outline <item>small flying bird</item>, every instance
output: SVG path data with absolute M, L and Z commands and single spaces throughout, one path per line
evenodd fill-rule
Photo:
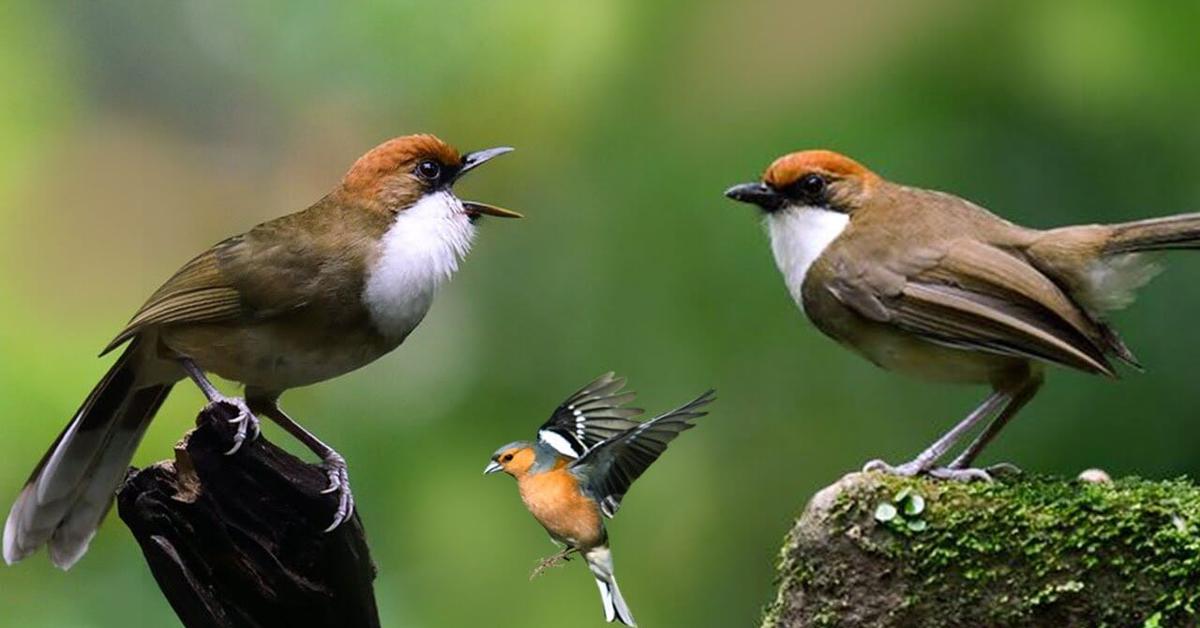
M 763 209 L 774 258 L 793 300 L 819 330 L 883 368 L 938 381 L 991 385 L 993 392 L 969 415 L 909 463 L 893 466 L 876 459 L 865 467 L 907 476 L 922 473 L 957 479 L 990 479 L 986 470 L 970 467 L 975 458 L 1042 385 L 1044 363 L 1116 378 L 1110 357 L 1137 368 L 1139 363 L 1105 316 L 1133 302 L 1136 291 L 1156 274 L 1158 267 L 1143 255 L 1150 251 L 1200 248 L 1200 214 L 1185 214 L 1109 225 L 1095 224 L 1040 230 L 1015 225 L 966 200 L 944 193 L 889 182 L 848 157 L 827 150 L 809 150 L 783 156 L 770 165 L 760 181 L 730 187 L 725 196 Z M 991 423 L 945 467 L 937 463 L 965 435 L 984 421 Z
M 219 243 L 188 262 L 157 290 L 103 352 L 126 347 L 39 463 L 10 510 L 3 534 L 3 560 L 12 565 L 47 544 L 52 563 L 67 570 L 85 553 L 144 432 L 175 383 L 187 376 L 199 386 L 209 403 L 235 408 L 236 437 L 230 455 L 259 433 L 256 413 L 268 416 L 321 457 L 338 504 L 330 531 L 352 514 L 353 502 L 345 459 L 281 411 L 276 401 L 285 390 L 327 380 L 364 366 L 399 346 L 426 315 L 438 287 L 449 280 L 470 248 L 478 216 L 520 217 L 515 212 L 455 197 L 451 187 L 465 174 L 511 148 L 495 148 L 463 155 L 433 135 L 410 135 L 389 140 L 360 157 L 331 193 L 303 211 L 266 222 Z M 206 371 L 245 385 L 245 399 L 224 397 L 208 380 Z
M 645 422 L 635 420 L 644 410 L 623 406 L 635 398 L 635 393 L 621 391 L 626 381 L 610 372 L 589 383 L 560 405 L 538 431 L 536 441 L 516 441 L 496 450 L 483 473 L 504 472 L 516 478 L 521 498 L 536 520 L 547 530 L 553 540 L 566 546 L 563 551 L 541 561 L 534 575 L 575 553 L 583 554 L 601 593 L 606 620 L 632 626 L 636 624 L 618 587 L 603 517 L 613 518 L 630 486 L 666 449 L 669 442 L 684 431 L 695 426 L 690 421 L 708 414 L 702 409 L 715 398 L 711 389 L 691 402 Z

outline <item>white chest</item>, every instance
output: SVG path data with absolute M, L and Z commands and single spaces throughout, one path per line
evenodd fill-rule
M 821 254 L 847 227 L 850 218 L 847 214 L 814 207 L 791 207 L 769 214 L 766 219 L 766 223 L 776 264 L 783 275 L 788 289 L 793 299 L 803 312 L 802 285 L 812 264 Z
M 380 241 L 380 249 L 375 262 L 369 270 L 363 296 L 374 323 L 381 333 L 391 338 L 402 338 L 412 331 L 428 311 L 437 288 L 451 278 L 461 260 L 469 250 L 475 230 L 458 199 L 447 190 L 428 195 L 411 207 L 398 213 L 395 221 Z

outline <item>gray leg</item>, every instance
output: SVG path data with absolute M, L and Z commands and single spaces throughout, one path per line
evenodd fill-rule
M 1036 394 L 1044 382 L 1044 378 L 1041 373 L 1034 373 L 1012 391 L 1012 399 L 980 435 L 957 457 L 948 465 L 948 469 L 959 470 L 967 469 L 976 458 L 1001 430 Z M 1010 468 L 1015 469 L 1013 465 L 1003 465 Z
M 245 441 L 257 438 L 260 432 L 258 420 L 255 415 L 250 409 L 244 399 L 225 396 L 209 381 L 205 374 L 191 359 L 185 357 L 178 360 L 185 371 L 201 390 L 208 401 L 207 409 L 211 409 L 217 405 L 225 405 L 233 407 L 238 414 L 228 422 L 237 424 L 234 436 L 234 445 L 224 454 L 231 455 L 237 452 Z
M 269 402 L 257 402 L 255 406 L 261 406 L 262 415 L 270 418 L 321 458 L 329 480 L 329 485 L 322 493 L 338 493 L 339 500 L 333 521 L 324 531 L 329 532 L 335 529 L 352 516 L 354 508 L 354 501 L 349 482 L 347 464 L 342 456 L 284 413 L 273 400 Z
M 963 436 L 972 430 L 975 426 L 993 415 L 1003 407 L 1010 400 L 1010 393 L 998 390 L 993 392 L 965 418 L 912 460 L 901 465 L 893 466 L 881 460 L 872 460 L 863 467 L 863 472 L 880 471 L 895 475 L 912 476 L 929 471 Z M 957 479 L 971 479 L 965 476 Z

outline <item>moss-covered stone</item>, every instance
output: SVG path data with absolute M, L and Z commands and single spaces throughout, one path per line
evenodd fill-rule
M 965 483 L 853 473 L 817 494 L 787 537 L 781 556 L 779 595 L 766 611 L 763 628 L 810 626 L 918 626 L 925 628 L 969 626 L 1195 626 L 1200 596 L 1200 488 L 1186 480 L 1154 482 L 1131 478 L 1103 484 L 1024 475 L 987 483 Z

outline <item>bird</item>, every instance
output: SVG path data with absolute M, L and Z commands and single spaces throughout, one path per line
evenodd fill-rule
M 724 192 L 728 198 L 760 207 L 774 258 L 793 301 L 818 330 L 884 369 L 932 381 L 991 386 L 986 399 L 911 461 L 896 465 L 873 459 L 863 469 L 907 476 L 922 474 L 957 480 L 992 480 L 991 471 L 1016 468 L 1006 463 L 986 469 L 971 467 L 978 454 L 1042 387 L 1048 364 L 1116 379 L 1115 361 L 1142 368 L 1108 318 L 1111 312 L 1126 307 L 1161 268 L 1149 252 L 1200 248 L 1200 212 L 1109 224 L 1083 224 L 1042 230 L 1017 225 L 959 196 L 890 182 L 851 158 L 829 150 L 805 150 L 784 155 L 771 163 L 759 180 L 732 186 Z M 965 437 L 986 422 L 986 426 L 946 464 L 939 464 Z
M 462 176 L 512 148 L 501 147 L 463 154 L 434 135 L 420 134 L 392 138 L 360 156 L 333 190 L 306 209 L 265 222 L 217 244 L 187 262 L 152 295 L 100 355 L 125 347 L 39 462 L 11 508 L 4 527 L 3 558 L 13 565 L 46 544 L 51 562 L 66 571 L 82 557 L 107 511 L 145 430 L 176 382 L 189 377 L 205 395 L 208 410 L 223 405 L 235 428 L 230 455 L 259 434 L 258 414 L 271 418 L 320 457 L 338 504 L 329 531 L 351 516 L 354 506 L 345 458 L 292 419 L 276 403 L 284 391 L 334 378 L 366 365 L 398 347 L 427 314 L 437 289 L 450 279 L 469 250 L 480 215 L 517 218 L 519 213 L 478 202 L 460 200 L 451 189 Z M 208 380 L 207 372 L 244 385 L 244 397 L 226 397 Z
M 539 429 L 535 441 L 515 441 L 496 449 L 484 471 L 485 475 L 503 471 L 517 480 L 520 495 L 527 509 L 556 542 L 566 546 L 561 552 L 541 561 L 534 575 L 574 554 L 581 554 L 595 579 L 601 595 L 606 621 L 635 626 L 634 619 L 617 585 L 604 518 L 614 518 L 630 485 L 666 450 L 668 443 L 682 432 L 695 426 L 691 421 L 707 414 L 704 408 L 716 398 L 712 389 L 680 407 L 641 423 L 636 419 L 644 410 L 624 406 L 635 398 L 635 393 L 623 391 L 625 380 L 609 372 L 590 382 L 563 402 Z

